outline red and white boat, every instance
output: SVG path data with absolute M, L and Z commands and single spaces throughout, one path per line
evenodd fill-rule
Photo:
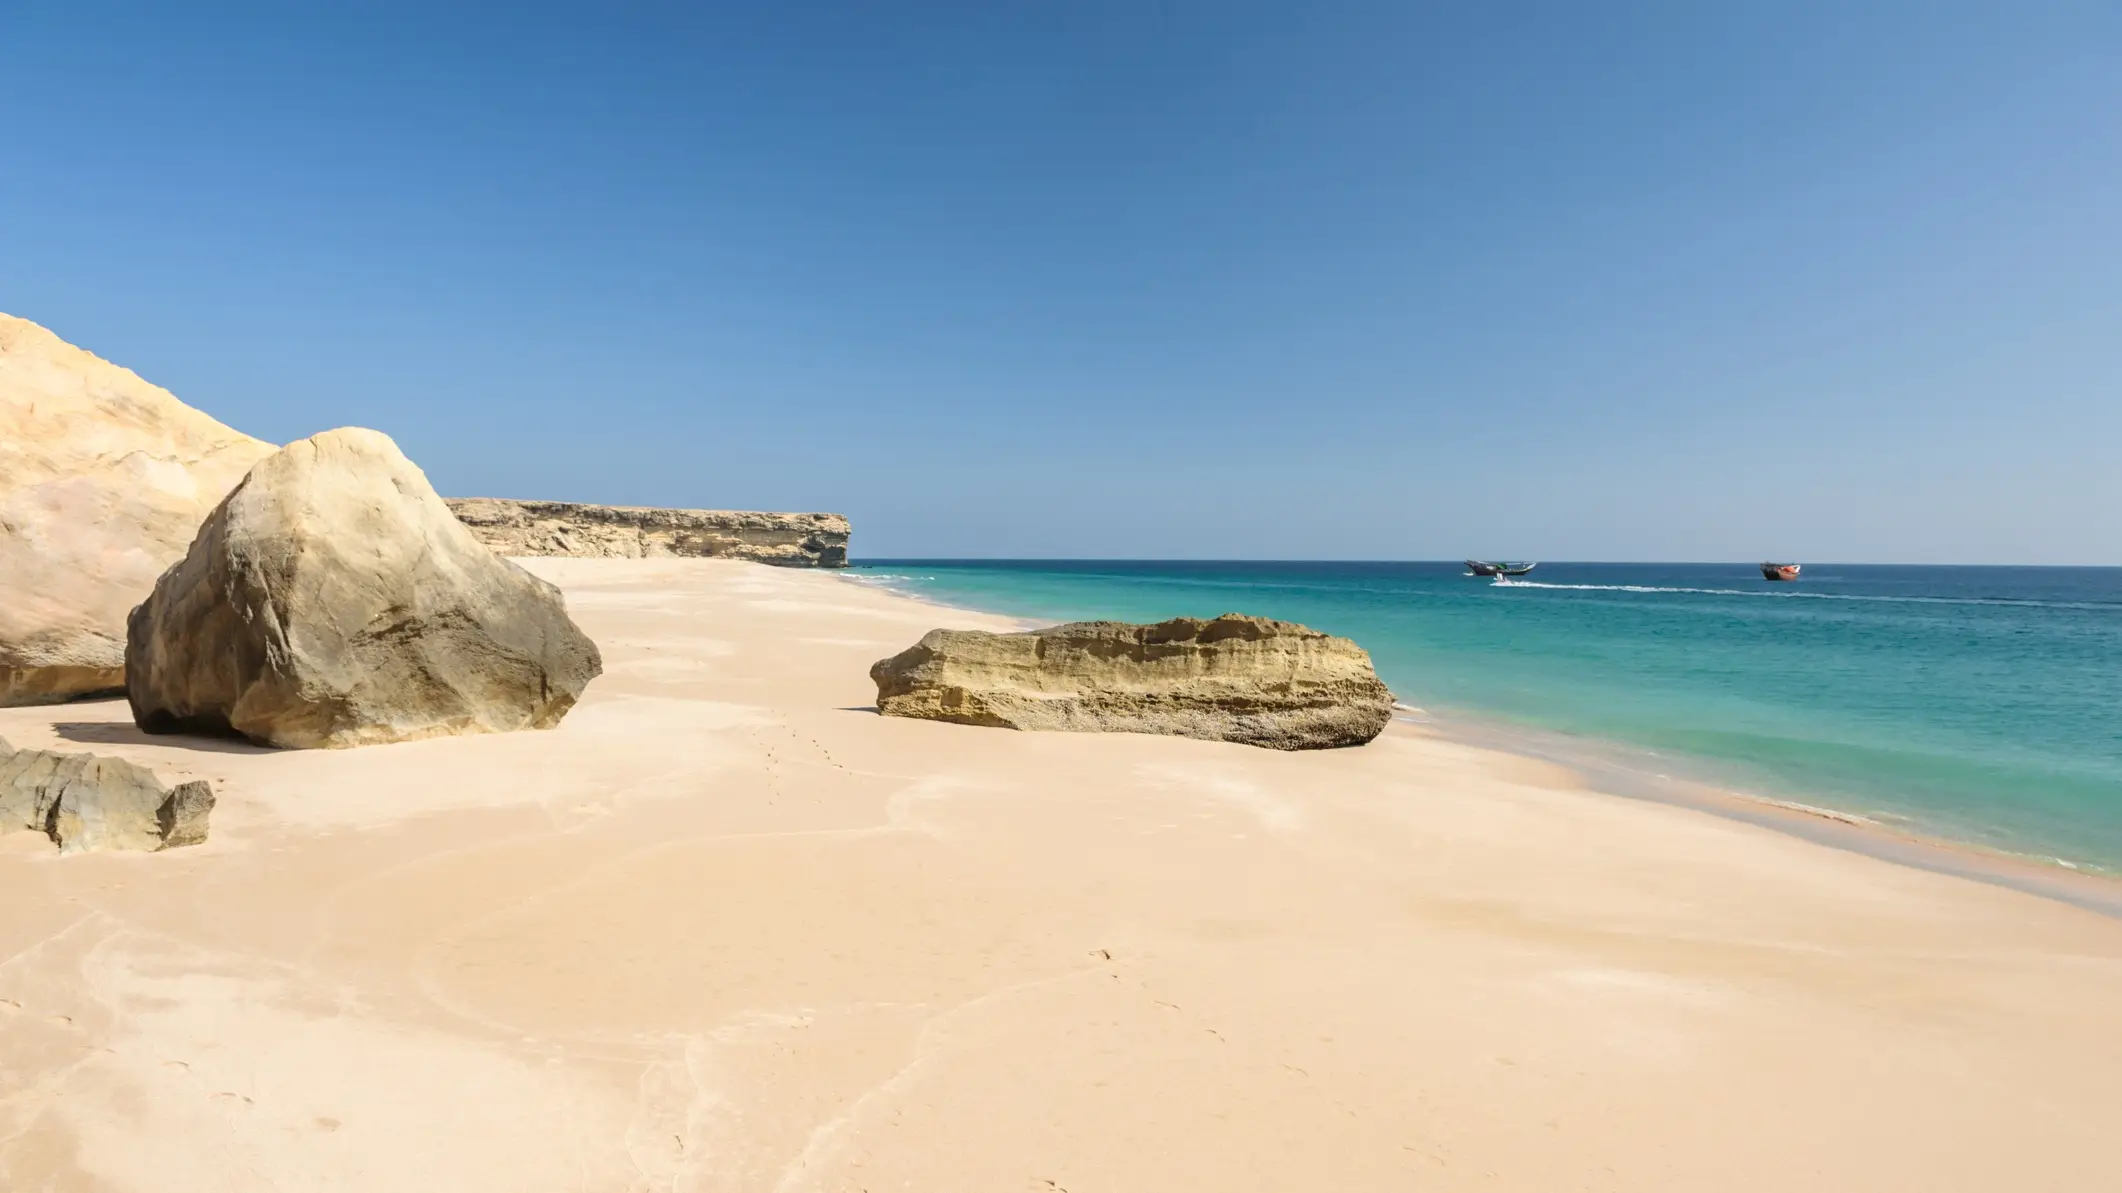
M 1763 563 L 1760 568 L 1765 579 L 1771 581 L 1794 581 L 1798 579 L 1802 567 L 1795 563 Z

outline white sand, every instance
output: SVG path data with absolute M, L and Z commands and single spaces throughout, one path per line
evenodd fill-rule
M 1025 734 L 876 718 L 866 666 L 936 624 L 1003 625 L 809 573 L 703 561 L 540 561 L 606 654 L 608 672 L 558 731 L 302 754 L 136 734 L 121 702 L 0 711 L 0 734 L 16 744 L 116 752 L 221 792 L 209 844 L 169 854 L 59 857 L 34 833 L 0 841 L 0 1187 L 9 1190 L 965 1190 L 1977 1190 L 2108 1187 L 2122 1115 L 2122 923 L 2031 896 L 1847 853 L 1699 812 L 1577 791 L 1561 770 L 1396 729 L 1364 750 L 1297 755 L 1164 738 Z

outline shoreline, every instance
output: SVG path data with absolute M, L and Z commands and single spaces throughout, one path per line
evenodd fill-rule
M 877 580 L 867 580 L 852 574 L 859 565 L 852 564 L 845 570 L 834 573 L 836 579 L 872 591 L 878 592 L 947 612 L 1002 618 L 1012 621 L 1022 630 L 1028 631 L 1064 623 L 1032 618 L 949 602 L 929 594 L 912 590 Z
M 1012 619 L 938 607 L 810 571 L 701 559 L 531 559 L 602 653 L 605 670 L 557 727 L 334 750 L 268 750 L 221 738 L 141 734 L 123 700 L 0 710 L 0 734 L 19 747 L 93 751 L 215 786 L 209 839 L 171 852 L 59 855 L 41 832 L 0 839 L 0 1085 L 0 1184 L 153 1193 L 495 1186 L 532 1193 L 655 1187 L 805 1193 L 858 1188 L 1152 1190 L 1611 1189 L 1767 1193 L 1819 1184 L 1959 1192 L 2099 1185 L 2122 1102 L 2115 988 L 2122 979 L 2122 921 L 2064 902 L 1818 845 L 1793 834 L 1588 787 L 1582 771 L 1401 721 L 1362 749 L 1287 752 L 1150 734 L 1018 732 L 877 715 L 868 667 L 938 626 L 1009 630 Z
M 1951 838 L 1899 830 L 1886 822 L 1837 809 L 1751 793 L 1696 780 L 1642 770 L 1615 759 L 1598 757 L 1597 750 L 1615 744 L 1469 718 L 1413 722 L 1396 717 L 1397 723 L 1432 732 L 1444 740 L 1558 765 L 1579 777 L 1586 789 L 1604 795 L 1685 808 L 1769 829 L 1813 843 L 1925 871 L 1987 883 L 2122 919 L 2122 878 L 2100 870 L 2080 869 L 2064 861 L 1992 849 Z
M 1929 872 L 1983 882 L 2122 920 L 2122 876 L 2092 863 L 1993 848 L 1947 836 L 1907 831 L 1860 813 L 1755 793 L 1709 781 L 1662 774 L 1635 766 L 1618 756 L 1639 749 L 1626 743 L 1522 726 L 1471 710 L 1442 712 L 1399 704 L 1393 725 L 1467 746 L 1559 766 L 1575 775 L 1586 790 L 1603 795 L 1680 807 L 1765 828 L 1817 844 Z M 902 586 L 859 578 L 852 567 L 835 575 L 844 582 L 948 612 L 1007 618 L 1026 631 L 1057 623 L 949 602 Z

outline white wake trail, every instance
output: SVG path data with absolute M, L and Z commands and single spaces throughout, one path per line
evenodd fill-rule
M 1491 587 L 1647 594 L 1685 594 L 1784 599 L 1799 599 L 1904 604 L 2002 606 L 2098 611 L 2122 611 L 2122 606 L 2097 602 L 2063 602 L 2021 598 L 1908 596 L 1811 592 L 1786 589 L 1743 590 L 1739 589 L 1615 584 L 1571 584 L 1518 580 L 1499 577 L 1492 582 Z

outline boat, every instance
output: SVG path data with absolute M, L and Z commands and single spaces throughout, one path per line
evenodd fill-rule
M 1491 562 L 1472 560 L 1466 560 L 1466 565 L 1469 570 L 1469 575 L 1485 577 L 1509 577 L 1522 576 L 1533 570 L 1538 564 L 1531 562 Z
M 1760 568 L 1765 579 L 1771 581 L 1794 581 L 1798 579 L 1801 569 L 1800 565 L 1795 563 L 1762 563 Z

